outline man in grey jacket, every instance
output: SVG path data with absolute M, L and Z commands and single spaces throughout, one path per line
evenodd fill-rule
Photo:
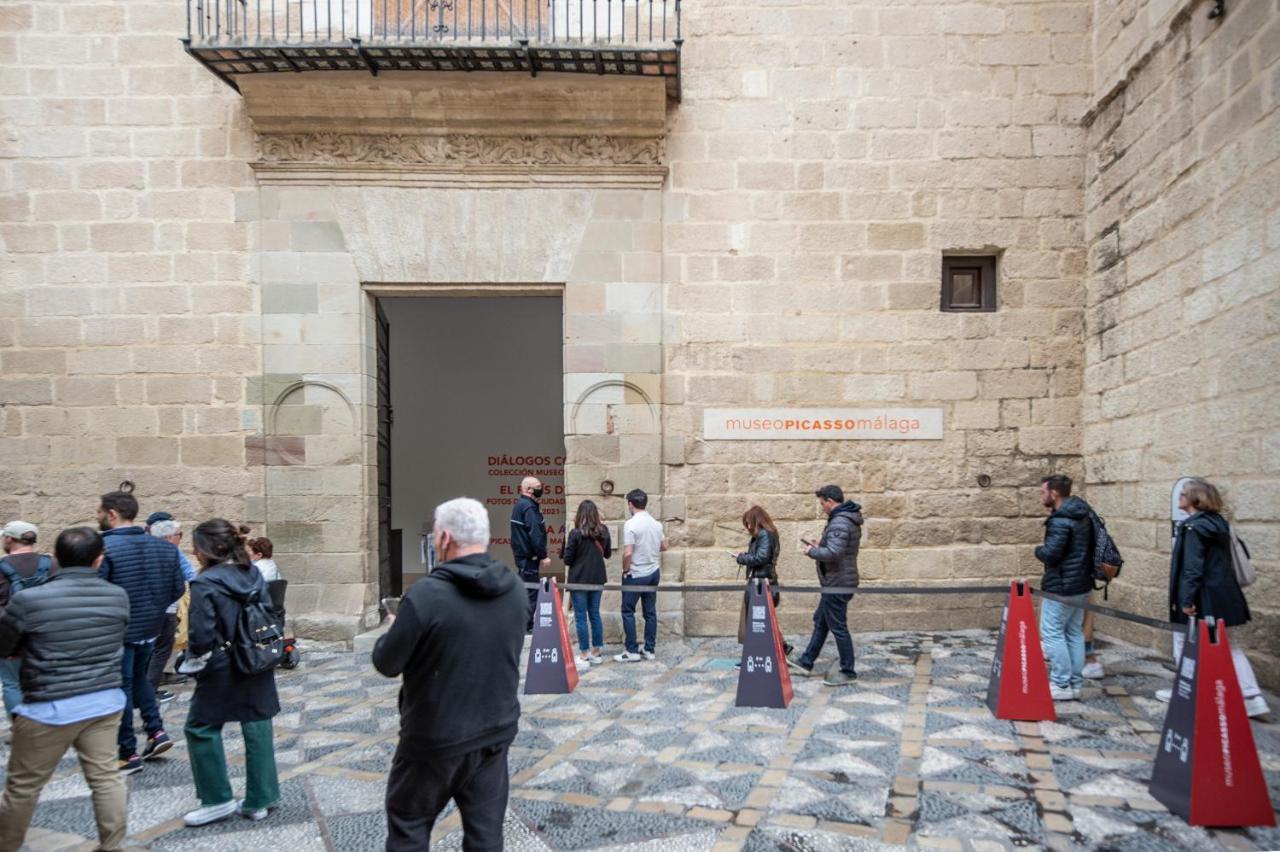
M 14 710 L 12 743 L 4 791 L 0 798 L 0 850 L 7 852 L 21 847 L 41 791 L 69 747 L 75 747 L 92 796 L 101 850 L 123 850 L 126 833 L 126 798 L 124 782 L 115 765 L 116 735 L 125 703 L 121 667 L 125 634 L 129 618 L 129 600 L 126 591 L 98 577 L 104 549 L 102 537 L 88 527 L 63 530 L 54 547 L 61 570 L 42 584 L 25 588 L 13 596 L 0 620 L 0 657 L 20 655 L 23 702 Z
M 818 544 L 801 541 L 801 553 L 816 561 L 820 585 L 825 587 L 853 588 L 859 583 L 857 561 L 863 518 L 858 503 L 845 500 L 842 489 L 835 485 L 825 485 L 815 492 L 822 510 L 829 518 Z M 847 622 L 847 609 L 853 594 L 824 594 L 820 595 L 814 615 L 814 630 L 807 648 L 797 660 L 787 659 L 788 664 L 799 676 L 812 677 L 815 662 L 821 652 L 829 633 L 834 637 L 839 657 L 839 667 L 829 670 L 822 683 L 829 687 L 852 685 L 857 678 L 853 645 Z

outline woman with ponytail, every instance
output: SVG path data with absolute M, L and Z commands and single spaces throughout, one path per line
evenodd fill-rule
M 208 662 L 196 675 L 196 685 L 184 731 L 197 795 L 201 806 L 183 817 L 188 826 L 204 825 L 239 813 L 249 820 L 262 820 L 279 801 L 279 785 L 273 747 L 272 719 L 280 710 L 273 670 L 247 675 L 236 669 L 227 650 L 236 638 L 236 627 L 243 609 L 255 593 L 266 608 L 271 608 L 271 599 L 259 570 L 253 566 L 240 531 L 225 519 L 212 519 L 194 529 L 193 542 L 201 570 L 191 584 L 188 653 L 190 657 L 208 656 Z M 228 722 L 239 722 L 245 745 L 246 782 L 243 801 L 235 801 L 228 776 L 221 729 Z

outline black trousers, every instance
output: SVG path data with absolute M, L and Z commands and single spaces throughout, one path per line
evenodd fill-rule
M 516 565 L 522 582 L 538 582 L 540 578 L 540 565 L 538 560 L 522 560 L 516 559 Z M 528 602 L 526 626 L 526 632 L 532 631 L 534 623 L 534 617 L 539 591 L 538 589 L 527 589 Z
M 464 831 L 463 848 L 466 852 L 486 852 L 503 849 L 503 825 L 509 793 L 508 754 L 509 742 L 446 759 L 409 760 L 396 752 L 387 782 L 386 805 L 388 834 L 386 852 L 423 852 L 430 848 L 430 834 L 438 815 L 452 797 L 458 807 Z
M 166 664 L 172 652 L 175 641 L 178 617 L 176 613 L 166 613 L 161 632 L 156 642 L 149 666 L 148 679 L 152 685 L 153 689 L 159 689 Z

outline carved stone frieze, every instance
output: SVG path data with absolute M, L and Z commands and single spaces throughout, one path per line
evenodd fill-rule
M 317 132 L 290 134 L 265 134 L 258 137 L 260 163 L 271 165 L 286 164 L 424 166 L 660 166 L 663 154 L 663 139 L 650 137 L 591 136 L 516 136 L 512 137 L 469 135 L 424 136 L 393 134 L 370 135 Z

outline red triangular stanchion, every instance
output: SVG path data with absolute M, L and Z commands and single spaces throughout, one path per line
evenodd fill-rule
M 1011 581 L 1009 600 L 1004 610 L 994 655 L 987 696 L 987 705 L 996 718 L 1025 721 L 1054 721 L 1056 715 L 1050 692 L 1048 675 L 1029 587 L 1025 581 Z
M 1149 791 L 1158 801 L 1193 825 L 1216 827 L 1275 826 L 1276 819 L 1234 667 L 1225 625 L 1193 620 L 1189 626 L 1155 760 Z
M 561 604 L 560 591 L 554 578 L 544 578 L 537 599 L 533 633 L 529 654 L 525 684 L 525 694 L 565 694 L 573 691 L 579 680 Z
M 793 690 L 768 580 L 751 580 L 748 586 L 747 616 L 736 700 L 737 707 L 752 707 L 787 708 L 793 697 Z

